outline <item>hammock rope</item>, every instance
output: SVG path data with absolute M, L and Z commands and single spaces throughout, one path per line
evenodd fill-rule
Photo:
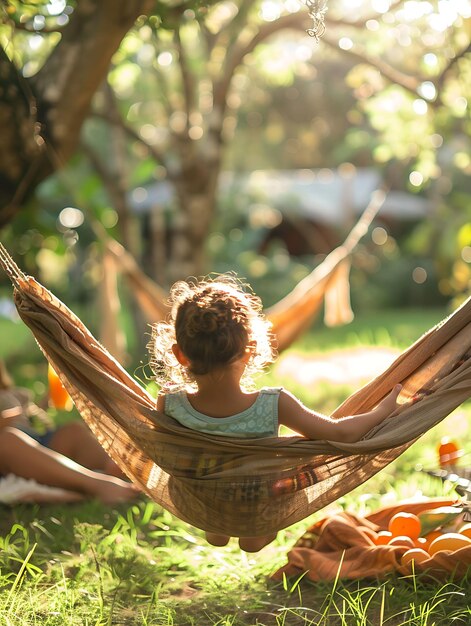
M 279 352 L 290 346 L 311 324 L 325 300 L 327 306 L 329 292 L 338 290 L 339 284 L 348 285 L 348 278 L 350 266 L 350 257 L 362 238 L 367 234 L 370 225 L 384 203 L 386 198 L 385 190 L 378 189 L 371 194 L 370 201 L 359 219 L 343 243 L 328 254 L 324 261 L 302 280 L 296 286 L 290 293 L 274 305 L 266 310 L 266 316 L 272 322 L 274 335 L 276 336 Z M 348 310 L 339 311 L 338 319 L 346 318 L 350 322 L 348 311 L 350 306 L 346 306 Z M 335 317 L 335 312 L 326 310 L 326 318 Z M 334 296 L 333 300 L 337 306 L 341 305 Z
M 189 430 L 155 409 L 155 401 L 94 338 L 80 320 L 48 290 L 19 270 L 0 243 L 0 264 L 14 284 L 15 303 L 21 317 L 72 397 L 80 413 L 103 447 L 124 472 L 151 498 L 181 519 L 203 530 L 237 536 L 264 535 L 284 528 L 315 512 L 361 484 L 395 459 L 418 438 L 471 396 L 471 298 L 452 315 L 427 333 L 402 354 L 386 371 L 347 399 L 333 414 L 338 417 L 370 409 L 400 381 L 404 386 L 399 399 L 401 407 L 359 442 L 347 444 L 292 437 L 247 440 L 212 436 Z

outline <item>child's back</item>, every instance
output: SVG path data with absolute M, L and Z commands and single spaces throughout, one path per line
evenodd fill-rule
M 264 388 L 257 392 L 247 391 L 245 386 L 251 375 L 273 361 L 274 355 L 269 322 L 264 318 L 260 299 L 251 293 L 245 292 L 233 276 L 224 276 L 217 280 L 191 284 L 179 282 L 171 290 L 171 322 L 155 325 L 151 345 L 151 365 L 162 388 L 156 407 L 190 429 L 221 436 L 248 438 L 277 436 L 279 424 L 283 424 L 307 438 L 343 441 L 356 441 L 394 411 L 400 385 L 371 412 L 339 419 L 332 419 L 309 409 L 290 393 L 280 388 Z M 272 539 L 268 537 L 240 538 L 239 544 L 244 550 L 257 551 Z M 207 534 L 208 541 L 216 545 L 225 545 L 230 539 L 223 535 Z
M 254 438 L 278 436 L 278 402 L 281 389 L 264 387 L 258 393 L 248 394 L 232 404 L 226 401 L 220 403 L 210 402 L 206 404 L 196 397 L 189 395 L 183 390 L 168 393 L 163 397 L 164 401 L 159 407 L 163 412 L 173 418 L 186 427 L 206 433 L 241 438 Z M 198 410 L 195 405 L 199 406 L 203 411 Z

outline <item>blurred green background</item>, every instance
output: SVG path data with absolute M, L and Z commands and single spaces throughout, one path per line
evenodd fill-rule
M 318 41 L 305 32 L 313 25 L 305 6 L 288 1 L 188 2 L 182 4 L 155 2 L 128 7 L 120 2 L 111 13 L 104 4 L 61 0 L 37 0 L 27 3 L 12 0 L 2 4 L 0 30 L 1 57 L 0 176 L 0 238 L 22 269 L 38 278 L 81 316 L 94 333 L 100 334 L 99 296 L 104 282 L 101 239 L 108 234 L 123 244 L 146 274 L 166 291 L 176 278 L 232 270 L 247 279 L 268 307 L 280 300 L 342 241 L 378 186 L 389 187 L 385 204 L 353 256 L 350 282 L 352 305 L 357 315 L 409 308 L 451 310 L 468 295 L 471 280 L 470 121 L 471 60 L 469 54 L 471 19 L 467 3 L 428 1 L 330 0 L 325 14 L 326 32 Z M 0 274 L 0 356 L 12 357 L 16 352 L 35 359 L 26 330 L 14 323 L 9 281 Z M 147 330 L 133 296 L 118 274 L 121 325 L 126 334 L 128 363 L 135 368 L 142 358 Z

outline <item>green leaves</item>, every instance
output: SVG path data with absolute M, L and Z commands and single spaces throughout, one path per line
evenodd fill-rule
M 424 511 L 418 515 L 421 523 L 421 536 L 425 536 L 430 532 L 439 528 L 448 526 L 463 514 L 463 508 L 459 506 L 445 506 Z

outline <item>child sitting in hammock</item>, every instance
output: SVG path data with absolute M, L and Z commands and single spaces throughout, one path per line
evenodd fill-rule
M 348 442 L 356 442 L 397 408 L 396 399 L 402 387 L 398 386 L 372 411 L 339 419 L 333 419 L 307 408 L 289 392 L 281 388 L 263 388 L 257 391 L 250 390 L 250 376 L 275 359 L 269 322 L 263 317 L 260 298 L 244 290 L 242 284 L 229 274 L 216 279 L 192 283 L 177 282 L 170 292 L 171 315 L 169 323 L 160 322 L 155 325 L 151 345 L 151 365 L 162 388 L 157 401 L 157 409 L 189 428 L 207 433 L 230 437 L 251 438 L 277 436 L 279 426 L 284 425 L 307 438 Z M 242 550 L 255 553 L 273 540 L 276 535 L 259 537 L 241 537 L 238 542 Z M 214 533 L 206 533 L 207 542 L 217 546 L 226 545 L 231 537 Z

